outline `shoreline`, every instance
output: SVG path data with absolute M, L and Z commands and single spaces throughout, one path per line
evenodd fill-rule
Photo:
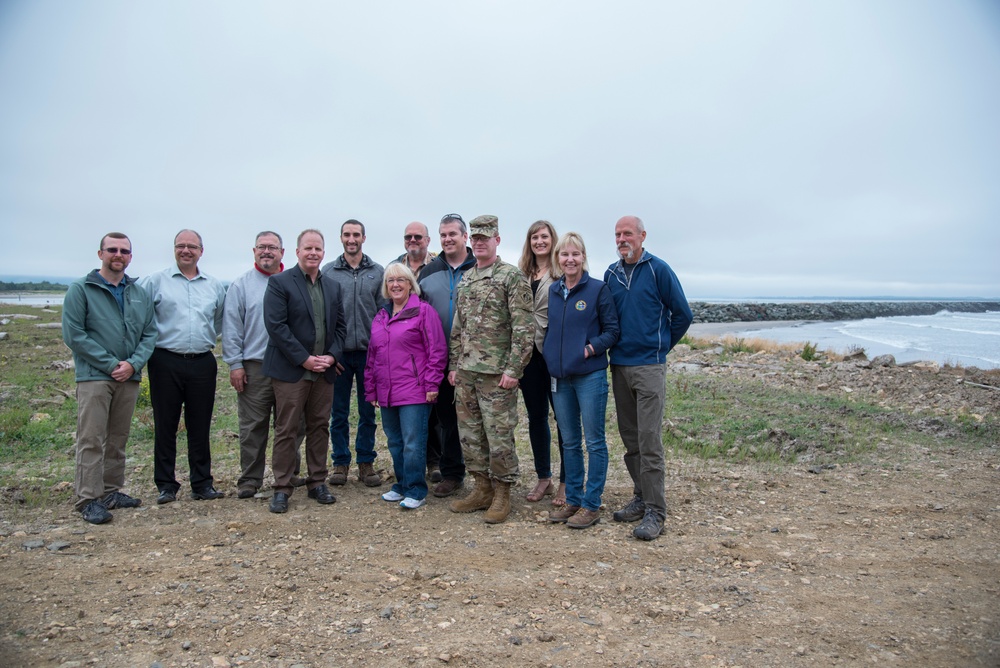
M 843 302 L 735 303 L 711 303 L 700 301 L 690 301 L 695 323 L 752 323 L 758 325 L 764 322 L 784 321 L 788 322 L 858 320 L 889 316 L 910 316 L 933 315 L 942 311 L 973 313 L 1000 311 L 1000 301 L 925 301 L 903 302 L 875 301 Z
M 689 328 L 687 334 L 696 337 L 704 337 L 721 336 L 732 333 L 765 330 L 786 327 L 797 327 L 817 321 L 799 320 L 769 320 L 767 321 L 738 321 L 716 322 L 693 322 Z

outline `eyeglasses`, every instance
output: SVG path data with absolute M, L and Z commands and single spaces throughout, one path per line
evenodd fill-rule
M 424 239 L 424 235 L 416 234 L 404 234 L 404 240 L 408 242 L 412 240 L 420 242 Z
M 272 252 L 276 252 L 280 250 L 280 247 L 275 245 L 256 245 L 256 250 L 263 252 L 267 251 Z
M 175 250 L 181 251 L 184 250 L 198 250 L 203 247 L 199 245 L 189 244 L 175 244 L 174 246 Z
M 100 249 L 104 252 L 113 254 L 128 255 L 132 253 L 131 249 L 127 248 L 110 247 L 108 248 Z
M 443 223 L 447 222 L 450 220 L 455 220 L 459 221 L 463 223 L 465 222 L 459 214 L 455 213 L 451 213 L 443 216 L 440 222 Z

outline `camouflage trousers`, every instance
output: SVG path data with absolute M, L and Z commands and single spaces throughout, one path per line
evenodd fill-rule
M 504 389 L 499 386 L 501 375 L 457 371 L 456 376 L 456 409 L 462 450 L 468 472 L 484 472 L 493 479 L 512 483 L 517 482 L 519 475 L 519 465 L 514 442 L 514 430 L 516 419 L 517 388 Z

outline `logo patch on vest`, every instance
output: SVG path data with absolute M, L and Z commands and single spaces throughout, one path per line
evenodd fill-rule
M 575 307 L 577 311 L 583 311 L 587 308 L 587 304 L 585 300 L 580 300 L 575 303 Z

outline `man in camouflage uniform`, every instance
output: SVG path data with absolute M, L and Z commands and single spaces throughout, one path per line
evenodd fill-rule
M 496 253 L 500 240 L 497 217 L 485 214 L 470 221 L 471 246 L 477 265 L 466 273 L 456 292 L 455 311 L 449 346 L 449 382 L 456 387 L 456 408 L 463 454 L 467 469 L 475 478 L 475 487 L 469 496 L 449 505 L 452 512 L 470 512 L 486 509 L 485 522 L 493 524 L 503 522 L 510 512 L 510 485 L 517 481 L 519 473 L 513 433 L 516 422 L 516 388 L 532 352 L 534 333 L 531 290 L 526 278 L 518 268 L 502 261 Z

